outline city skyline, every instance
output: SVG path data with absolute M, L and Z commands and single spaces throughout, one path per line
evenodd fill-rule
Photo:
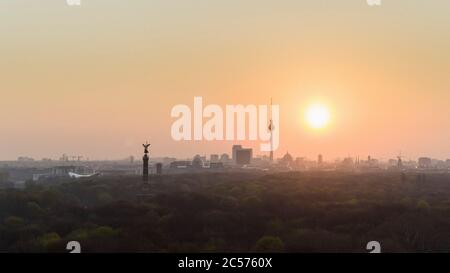
M 321 153 L 316 153 L 315 155 L 307 156 L 303 154 L 294 154 L 286 150 L 285 152 L 280 152 L 278 156 L 273 158 L 273 163 L 276 164 L 287 155 L 292 156 L 293 159 L 303 159 L 311 162 L 315 161 L 320 162 L 327 162 L 329 163 L 342 161 L 348 159 L 355 160 L 355 164 L 359 161 L 364 161 L 364 158 L 370 158 L 378 161 L 381 163 L 387 163 L 393 160 L 398 161 L 399 158 L 406 162 L 418 162 L 420 158 L 427 158 L 444 162 L 450 162 L 450 157 L 438 158 L 425 154 L 415 157 L 413 157 L 406 155 L 400 150 L 396 155 L 392 154 L 385 157 L 378 157 L 371 154 L 364 155 L 358 154 L 350 154 L 333 157 L 328 157 Z M 233 155 L 235 147 L 240 149 L 251 150 L 252 155 L 251 159 L 263 159 L 270 162 L 270 152 L 261 152 L 255 151 L 250 147 L 245 147 L 241 144 L 234 144 L 229 147 L 229 150 L 221 152 L 201 153 L 195 153 L 191 155 L 180 157 L 165 155 L 153 155 L 149 151 L 149 162 L 156 162 L 163 159 L 184 160 L 192 160 L 198 157 L 204 157 L 208 161 L 215 161 L 210 158 L 225 156 L 230 157 L 230 160 L 234 161 Z M 116 158 L 92 158 L 81 155 L 71 155 L 64 153 L 55 158 L 49 157 L 35 158 L 30 156 L 22 155 L 15 159 L 5 160 L 0 160 L 0 162 L 28 161 L 71 162 L 120 161 L 132 161 L 140 164 L 140 154 L 131 154 Z
M 450 251 L 450 35 L 450 0 L 173 0 L 45 0 L 0 1 L 0 253 L 41 253 L 39 260 L 47 253 L 110 253 L 136 253 L 143 261 L 124 262 L 124 268 L 166 268 L 171 270 L 212 272 L 228 270 L 261 271 L 305 268 L 301 259 L 312 253 L 339 254 L 340 264 L 344 253 L 445 253 Z M 100 263 L 119 265 L 116 260 Z M 318 270 L 322 263 L 313 261 Z
M 21 156 L 58 159 L 62 154 L 81 155 L 94 159 L 119 159 L 130 155 L 139 156 L 142 141 L 148 139 L 153 145 L 150 156 L 186 158 L 198 154 L 222 154 L 235 143 L 252 148 L 258 156 L 260 142 L 200 141 L 173 141 L 169 131 L 174 120 L 170 115 L 172 107 L 179 104 L 191 105 L 194 97 L 202 95 L 205 104 L 226 105 L 267 105 L 271 97 L 280 108 L 280 146 L 273 157 L 280 158 L 288 151 L 293 155 L 314 158 L 323 153 L 324 159 L 371 155 L 375 158 L 395 158 L 401 150 L 408 159 L 427 156 L 444 160 L 450 157 L 450 127 L 448 123 L 450 94 L 450 55 L 448 49 L 450 45 L 450 3 L 442 1 L 389 1 L 376 8 L 368 6 L 366 1 L 245 1 L 170 3 L 166 1 L 136 1 L 132 3 L 117 1 L 84 1 L 80 7 L 71 7 L 60 1 L 42 3 L 19 0 L 0 2 L 0 31 L 2 35 L 0 73 L 3 77 L 0 84 L 1 97 L 0 160 L 14 160 Z M 329 125 L 318 130 L 305 121 L 305 112 L 313 104 L 325 105 L 329 113 Z

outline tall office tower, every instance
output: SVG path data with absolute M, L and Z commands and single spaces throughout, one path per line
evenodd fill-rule
M 236 159 L 235 164 L 240 165 L 246 165 L 251 164 L 252 156 L 252 149 L 245 149 L 243 148 L 236 151 Z
M 162 168 L 163 164 L 161 163 L 157 163 L 156 166 L 156 174 L 158 175 L 162 175 Z
M 236 160 L 236 154 L 237 150 L 243 149 L 242 148 L 242 146 L 240 145 L 233 145 L 232 148 L 232 160 L 235 164 Z

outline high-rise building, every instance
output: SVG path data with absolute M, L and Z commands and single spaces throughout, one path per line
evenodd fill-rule
M 238 165 L 247 165 L 251 163 L 252 155 L 252 149 L 246 149 L 242 148 L 236 150 L 236 159 L 235 163 Z
M 162 173 L 162 168 L 163 164 L 161 163 L 157 163 L 156 166 L 156 173 L 157 175 L 161 175 Z
M 319 166 L 323 164 L 323 158 L 322 154 L 319 154 L 318 157 L 318 164 Z
M 233 145 L 232 150 L 232 158 L 233 162 L 236 162 L 236 151 L 242 149 L 242 146 L 240 145 Z
M 422 157 L 418 159 L 418 162 L 419 168 L 430 168 L 432 163 L 432 162 L 431 158 L 426 157 Z

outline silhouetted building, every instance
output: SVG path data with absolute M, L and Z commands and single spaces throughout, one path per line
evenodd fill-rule
M 203 168 L 203 165 L 204 163 L 201 156 L 197 155 L 195 156 L 194 157 L 192 163 L 192 167 L 195 168 Z
M 341 166 L 344 168 L 352 168 L 354 167 L 354 163 L 353 158 L 349 157 L 345 157 L 341 163 Z
M 286 166 L 289 167 L 293 165 L 293 161 L 294 161 L 292 156 L 287 152 L 286 153 L 279 161 L 280 165 Z
M 157 175 L 161 175 L 162 174 L 162 170 L 163 164 L 161 163 L 157 163 L 156 166 L 156 173 Z
M 228 154 L 225 153 L 220 156 L 220 161 L 224 163 L 229 162 L 230 160 L 230 158 Z
M 191 161 L 186 161 L 187 160 L 183 161 L 174 161 L 170 163 L 170 168 L 173 169 L 183 169 L 187 168 L 191 166 Z
M 232 150 L 232 159 L 234 164 L 241 165 L 247 165 L 251 163 L 252 157 L 252 149 L 244 148 L 240 145 L 233 145 Z
M 211 154 L 210 159 L 211 162 L 218 162 L 219 160 L 219 155 L 217 154 Z
M 68 176 L 69 174 L 69 172 L 74 172 L 76 171 L 76 167 L 74 166 L 55 166 L 57 167 L 53 167 L 50 171 L 50 176 Z
M 246 149 L 240 148 L 242 149 L 237 149 L 235 152 L 236 159 L 235 163 L 238 165 L 247 165 L 251 163 L 252 155 L 252 149 Z
M 432 161 L 431 158 L 426 157 L 422 157 L 418 159 L 418 162 L 419 168 L 430 168 L 431 166 Z
M 17 161 L 22 162 L 33 162 L 34 160 L 33 158 L 29 157 L 18 157 Z
M 389 159 L 388 162 L 389 165 L 392 166 L 397 166 L 398 164 L 398 160 L 394 159 Z
M 68 162 L 69 161 L 69 157 L 65 154 L 63 154 L 60 158 L 59 160 L 61 161 Z
M 223 169 L 224 167 L 224 166 L 223 162 L 211 162 L 210 164 L 210 168 L 213 169 Z
M 237 151 L 242 149 L 242 146 L 240 145 L 233 145 L 232 148 L 232 159 L 235 164 L 236 162 L 236 160 L 237 156 L 236 158 Z
M 318 156 L 318 164 L 320 167 L 323 163 L 323 157 L 320 153 Z

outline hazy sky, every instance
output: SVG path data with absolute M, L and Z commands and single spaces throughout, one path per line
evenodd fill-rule
M 131 0 L 82 0 L 81 7 L 68 7 L 64 0 L 0 0 L 0 160 L 13 159 L 23 156 L 58 158 L 62 153 L 87 156 L 93 159 L 117 158 L 142 154 L 141 143 L 148 139 L 152 142 L 151 155 L 187 157 L 197 153 L 204 154 L 229 152 L 232 142 L 174 142 L 170 135 L 172 107 L 177 104 L 192 105 L 194 96 L 202 96 L 205 104 L 266 104 L 271 96 L 280 107 L 280 147 L 275 156 L 280 156 L 288 151 L 295 156 L 315 157 L 321 152 L 326 159 L 354 155 L 393 158 L 401 151 L 408 158 L 427 155 L 444 159 L 450 156 L 450 0 L 384 0 L 381 7 L 369 7 L 364 0 L 270 0 Z M 317 101 L 330 107 L 332 121 L 325 130 L 316 131 L 306 126 L 303 117 L 305 107 Z M 245 144 L 258 148 L 259 142 Z

